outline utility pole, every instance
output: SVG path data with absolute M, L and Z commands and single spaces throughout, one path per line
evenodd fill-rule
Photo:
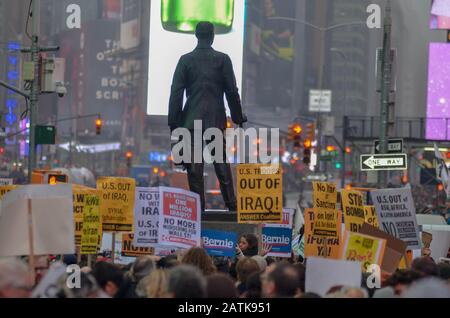
M 387 0 L 385 11 L 384 23 L 383 40 L 382 58 L 381 81 L 381 97 L 380 120 L 380 154 L 386 154 L 388 151 L 388 128 L 389 112 L 388 114 L 389 107 L 392 76 L 391 46 L 391 32 L 392 28 L 391 5 L 391 1 Z M 379 188 L 385 188 L 387 185 L 387 171 L 379 171 L 378 180 L 378 184 Z

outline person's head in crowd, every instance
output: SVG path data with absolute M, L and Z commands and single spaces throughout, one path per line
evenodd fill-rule
M 443 280 L 450 284 L 450 264 L 442 262 L 443 263 L 439 263 L 438 266 L 439 277 Z
M 80 284 L 79 288 L 71 288 L 68 286 L 66 281 L 67 277 L 65 275 L 59 282 L 60 290 L 59 294 L 59 298 L 106 298 L 110 297 L 100 288 L 93 275 L 81 272 L 80 277 Z
M 137 258 L 135 262 L 131 265 L 130 272 L 131 278 L 133 282 L 137 283 L 143 278 L 147 276 L 155 269 L 156 269 L 156 265 L 154 261 L 151 257 L 147 256 L 144 256 Z
M 345 286 L 339 286 L 339 288 L 338 288 L 333 291 L 333 289 L 330 289 L 326 296 L 328 298 L 368 298 L 368 294 L 366 290 L 362 288 L 353 287 Z
M 214 265 L 216 268 L 217 272 L 222 273 L 226 273 L 227 275 L 230 271 L 231 266 L 231 262 L 229 258 L 228 257 L 216 256 L 214 257 L 212 257 Z
M 68 266 L 71 265 L 76 265 L 77 263 L 77 256 L 74 254 L 66 254 L 68 255 L 64 255 L 62 259 L 63 263 Z
M 163 298 L 167 297 L 168 279 L 168 274 L 167 270 L 158 269 L 151 272 L 150 275 L 143 279 L 140 283 L 145 284 L 146 298 Z
M 50 261 L 48 256 L 47 255 L 43 255 L 41 256 L 35 257 L 34 267 L 35 271 L 35 284 L 37 285 L 41 280 L 47 273 L 49 269 L 50 265 Z
M 27 265 L 21 260 L 17 258 L 5 258 L 0 260 L 0 298 L 28 298 L 31 294 L 33 286 L 32 278 L 31 273 Z
M 376 289 L 373 295 L 373 298 L 394 298 L 395 296 L 395 292 L 394 288 L 390 286 L 387 286 L 380 289 Z
M 305 293 L 305 287 L 306 271 L 306 267 L 304 264 L 300 263 L 297 263 L 293 265 L 297 272 L 299 280 L 299 286 L 298 284 L 299 292 L 301 293 Z
M 124 275 L 120 268 L 116 265 L 111 263 L 103 262 L 98 262 L 93 266 L 92 274 L 96 280 L 98 284 L 103 291 L 111 297 L 115 297 L 124 282 Z
M 252 256 L 251 258 L 256 261 L 259 267 L 261 273 L 265 272 L 265 271 L 267 267 L 267 263 L 264 257 L 263 257 L 259 255 L 254 255 L 256 256 Z
M 276 263 L 276 260 L 272 257 L 266 257 L 265 259 L 268 267 L 269 266 L 272 264 Z
M 226 299 L 236 298 L 239 296 L 236 288 L 232 279 L 228 275 L 221 273 L 213 274 L 207 277 L 207 298 Z
M 294 297 L 298 292 L 299 279 L 297 271 L 291 264 L 285 263 L 279 263 L 270 271 L 262 275 L 262 286 L 263 296 L 267 298 L 287 298 Z
M 184 264 L 179 266 L 172 268 L 169 273 L 168 286 L 168 296 L 172 298 L 205 298 L 206 294 L 206 290 L 207 284 L 206 279 L 198 268 L 194 266 Z
M 420 273 L 426 276 L 438 276 L 439 274 L 438 267 L 436 263 L 429 257 L 419 257 L 421 258 L 417 258 L 412 262 L 411 269 Z
M 256 272 L 249 276 L 247 280 L 246 287 L 247 291 L 245 292 L 244 297 L 250 299 L 258 299 L 262 297 L 262 289 L 261 274 Z
M 311 292 L 305 292 L 307 293 L 303 293 L 299 298 L 322 298 L 321 296 L 315 293 Z
M 415 281 L 408 290 L 406 290 L 402 296 L 404 298 L 450 298 L 450 289 L 449 285 L 445 282 L 435 277 L 428 277 Z
M 192 265 L 197 267 L 201 270 L 204 275 L 208 275 L 212 274 L 216 272 L 216 268 L 215 267 L 212 259 L 203 248 L 199 247 L 193 247 L 182 257 L 182 264 Z
M 245 234 L 240 237 L 238 242 L 238 246 L 244 256 L 249 257 L 253 256 L 258 255 L 258 239 L 256 235 L 250 233 L 246 234 Z
M 247 280 L 250 275 L 254 273 L 259 273 L 260 269 L 257 262 L 253 259 L 246 257 L 241 259 L 237 262 L 236 268 L 239 294 L 240 293 L 241 294 L 246 291 L 246 286 Z
M 368 294 L 368 298 L 372 298 L 376 290 L 376 287 L 370 288 L 369 289 L 368 282 L 371 281 L 371 275 L 373 275 L 369 272 L 364 272 L 362 273 L 361 288 L 364 288 Z
M 421 278 L 423 278 L 424 275 L 419 272 L 412 270 L 398 270 L 387 280 L 387 285 L 392 287 L 394 289 L 394 293 L 396 296 L 400 296 L 410 287 L 413 282 Z
M 163 269 L 170 269 L 174 267 L 179 265 L 180 263 L 178 260 L 178 259 L 177 255 L 173 254 L 169 255 L 160 259 L 157 263 L 157 267 Z

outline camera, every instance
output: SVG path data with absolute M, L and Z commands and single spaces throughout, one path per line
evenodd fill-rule
M 58 97 L 63 98 L 67 92 L 67 88 L 65 87 L 63 83 L 59 82 L 57 82 L 56 85 L 55 91 L 58 95 Z

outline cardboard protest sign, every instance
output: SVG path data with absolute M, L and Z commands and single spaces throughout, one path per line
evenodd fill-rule
M 219 256 L 234 257 L 236 254 L 237 234 L 233 232 L 227 232 L 211 230 L 203 230 L 201 235 L 202 239 L 202 246 L 210 256 Z
M 1 185 L 0 188 L 0 200 L 2 200 L 5 194 L 19 187 L 16 185 Z
M 426 232 L 422 232 L 421 239 L 422 237 L 422 243 L 424 248 L 429 248 L 431 244 L 433 237 L 434 236 L 430 233 Z
M 375 190 L 371 191 L 372 200 L 377 211 L 378 221 L 382 230 L 406 242 L 408 249 L 421 249 L 421 241 L 417 224 L 415 207 L 410 188 L 403 188 L 401 189 L 389 189 Z
M 85 207 L 85 195 L 95 195 L 99 192 L 95 189 L 79 185 L 72 185 L 73 197 L 73 213 L 75 229 L 75 243 L 77 247 L 81 246 L 81 240 L 83 224 L 83 214 Z
M 365 214 L 363 202 L 363 195 L 361 192 L 353 190 L 341 190 L 342 206 L 343 211 L 344 215 L 344 220 L 345 226 L 347 231 L 355 232 L 359 232 L 361 227 L 365 222 Z
M 314 222 L 315 218 L 315 213 L 314 209 L 305 209 L 305 213 L 304 218 L 305 218 L 304 239 L 304 258 L 315 257 L 319 257 L 336 259 L 340 259 L 341 255 L 341 230 L 338 231 L 338 237 L 322 237 L 313 235 Z M 337 221 L 337 226 L 340 230 L 341 226 L 341 221 L 342 219 L 340 214 L 338 214 Z
M 139 187 L 136 188 L 135 201 L 135 207 L 134 211 L 135 215 L 134 222 L 135 222 L 134 241 L 134 246 L 147 247 L 156 247 L 158 243 L 159 214 L 161 209 L 160 195 L 159 188 L 143 188 Z
M 238 216 L 238 223 L 278 223 L 282 222 L 282 209 L 283 205 L 282 198 L 282 178 L 281 167 L 277 165 L 251 164 L 240 164 L 237 168 L 237 194 Z
M 374 206 L 364 206 L 365 219 L 365 223 L 366 223 L 373 226 L 377 228 L 379 228 L 379 225 L 375 208 Z
M 139 247 L 135 245 L 134 244 L 134 235 L 130 233 L 123 233 L 122 236 L 122 241 L 121 256 L 128 257 L 138 257 L 148 255 L 154 255 L 155 253 L 154 248 L 150 247 Z
M 198 194 L 184 190 L 172 188 L 160 187 L 160 198 L 162 201 L 162 213 L 159 213 L 158 244 L 164 246 L 177 247 L 185 249 L 200 245 L 201 225 L 201 215 L 200 198 Z
M 340 260 L 334 260 L 312 257 L 307 259 L 306 270 L 305 291 L 315 293 L 323 297 L 324 297 L 331 288 L 336 286 L 361 287 L 361 266 L 359 262 L 355 262 Z
M 292 247 L 292 236 L 293 218 L 295 210 L 293 209 L 283 209 L 283 220 L 281 224 L 264 224 L 262 228 L 262 242 L 271 246 L 271 251 L 266 255 L 276 257 L 283 257 L 287 258 L 291 257 Z
M 386 245 L 386 240 L 354 232 L 346 231 L 343 244 L 343 255 L 342 259 L 349 261 L 355 261 L 360 262 L 362 267 L 362 271 L 366 272 L 370 265 L 375 264 L 381 266 L 383 258 Z
M 314 236 L 339 238 L 339 229 L 337 224 L 338 220 L 337 201 L 337 192 L 335 184 L 323 182 L 313 182 L 313 204 L 315 216 L 314 221 L 314 227 L 313 232 Z
M 399 266 L 401 260 L 406 250 L 406 242 L 403 241 L 392 236 L 385 232 L 366 223 L 361 227 L 360 233 L 374 237 L 379 238 L 386 240 L 386 246 L 383 259 L 381 265 L 381 269 L 389 273 L 393 273 Z
M 27 185 L 19 188 L 6 194 L 3 199 L 1 204 L 0 223 L 0 256 L 15 256 L 30 255 L 32 248 L 34 255 L 59 254 L 74 254 L 75 250 L 74 237 L 74 228 L 72 208 L 72 189 L 70 185 Z
M 0 186 L 13 185 L 13 179 L 11 178 L 0 178 Z
M 87 254 L 96 255 L 98 251 L 101 242 L 102 230 L 102 226 L 101 217 L 99 209 L 99 199 L 98 195 L 88 195 L 84 195 L 83 223 L 81 239 L 81 254 Z
M 104 232 L 133 232 L 134 228 L 134 211 L 135 189 L 135 180 L 130 178 L 100 177 L 97 181 L 97 190 L 99 191 L 100 201 L 100 212 L 103 224 L 102 227 Z
M 65 281 L 63 284 L 59 283 L 59 279 L 66 279 L 66 265 L 60 262 L 56 262 L 51 264 L 49 269 L 47 273 L 34 289 L 31 295 L 31 298 L 56 298 L 60 290 L 57 286 L 60 286 L 66 283 Z

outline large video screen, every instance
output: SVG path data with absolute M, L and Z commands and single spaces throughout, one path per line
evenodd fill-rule
M 430 43 L 430 50 L 429 65 L 428 88 L 427 123 L 427 129 L 426 133 L 427 139 L 438 140 L 446 140 L 450 139 L 450 58 L 450 44 L 444 43 Z
M 191 0 L 187 1 L 177 0 L 151 0 L 150 29 L 149 60 L 147 114 L 152 115 L 167 116 L 171 85 L 175 69 L 180 57 L 194 49 L 198 43 L 194 33 L 197 22 L 202 21 L 209 21 L 215 24 L 216 35 L 213 48 L 229 55 L 232 60 L 238 86 L 241 93 L 242 81 L 242 73 L 245 18 L 245 0 Z
M 430 28 L 433 29 L 446 29 L 450 30 L 450 0 L 433 0 L 432 3 L 431 13 Z

